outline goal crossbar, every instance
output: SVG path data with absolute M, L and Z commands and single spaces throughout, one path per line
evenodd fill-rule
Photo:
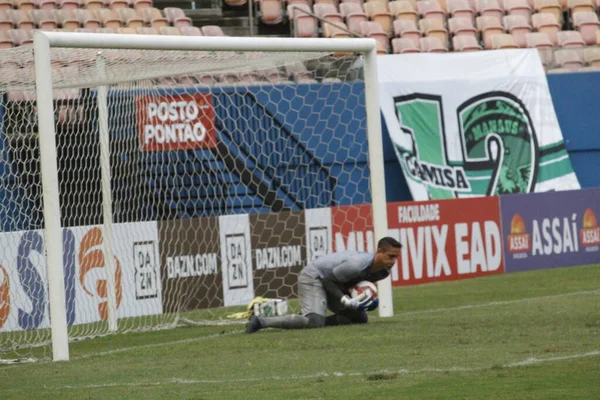
M 233 37 L 170 36 L 56 32 L 36 31 L 33 40 L 39 132 L 40 157 L 42 177 L 42 191 L 45 222 L 44 236 L 46 243 L 46 254 L 49 288 L 53 360 L 69 360 L 68 337 L 65 304 L 64 273 L 62 267 L 63 249 L 61 241 L 61 226 L 56 143 L 54 122 L 51 48 L 113 49 L 191 51 L 244 52 L 345 52 L 362 54 L 365 86 L 365 106 L 366 114 L 373 226 L 375 238 L 387 236 L 387 220 L 382 141 L 378 88 L 376 40 L 366 38 L 328 39 Z M 393 315 L 392 304 L 391 281 L 389 277 L 379 283 L 379 295 L 380 299 L 379 316 L 386 317 Z M 114 284 L 112 280 L 111 266 L 107 266 L 107 282 L 109 310 L 114 299 Z M 103 188 L 103 204 L 110 204 L 110 188 Z M 110 213 L 104 210 L 104 229 L 109 229 L 111 222 L 106 220 Z M 99 87 L 99 101 L 106 98 L 106 87 Z M 107 135 L 108 126 L 99 133 Z M 107 106 L 99 104 L 99 112 Z M 102 177 L 103 181 L 110 181 L 110 177 Z M 111 169 L 103 167 L 103 172 Z

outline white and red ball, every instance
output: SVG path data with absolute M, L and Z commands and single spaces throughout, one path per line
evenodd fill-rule
M 351 298 L 357 298 L 364 294 L 366 294 L 363 299 L 360 303 L 360 309 L 370 311 L 376 309 L 379 303 L 377 286 L 372 282 L 366 281 L 359 282 L 349 290 Z

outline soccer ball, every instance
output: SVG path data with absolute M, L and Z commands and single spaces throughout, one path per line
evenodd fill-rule
M 375 310 L 378 306 L 379 302 L 378 295 L 377 286 L 373 283 L 369 281 L 361 281 L 351 288 L 350 289 L 350 295 L 352 298 L 356 298 L 361 295 L 366 293 L 366 298 L 362 300 L 360 304 L 359 309 L 369 311 Z

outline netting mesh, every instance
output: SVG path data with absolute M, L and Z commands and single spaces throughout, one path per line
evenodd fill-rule
M 63 229 L 63 263 L 67 317 L 70 340 L 109 334 L 106 271 L 102 187 L 110 184 L 114 267 L 118 332 L 175 327 L 181 319 L 220 322 L 231 312 L 242 310 L 253 297 L 295 298 L 297 275 L 307 261 L 333 250 L 336 229 L 349 224 L 365 228 L 370 222 L 370 212 L 339 208 L 335 213 L 331 207 L 369 203 L 365 108 L 359 57 L 349 54 L 208 52 L 54 49 L 51 54 L 61 218 Z M 0 59 L 0 90 L 5 100 L 2 108 L 0 205 L 2 229 L 0 236 L 0 359 L 49 356 L 50 333 L 46 265 L 44 255 L 42 197 L 32 48 L 3 49 Z M 109 155 L 101 154 L 102 120 L 108 127 Z M 111 178 L 103 180 L 100 162 L 109 160 Z M 343 247 L 372 245 L 372 238 L 352 244 L 341 242 Z M 106 104 L 99 95 L 98 86 L 107 86 Z

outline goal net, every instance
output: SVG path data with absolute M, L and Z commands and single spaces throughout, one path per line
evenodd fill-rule
M 256 296 L 289 299 L 291 312 L 298 312 L 296 278 L 305 263 L 325 253 L 347 249 L 372 250 L 374 244 L 362 55 L 350 52 L 202 51 L 50 48 L 53 107 L 61 239 L 61 266 L 66 323 L 70 341 L 116 333 L 171 328 L 189 320 L 198 323 L 235 323 L 232 313 L 246 311 L 247 304 Z M 44 206 L 46 185 L 40 140 L 48 129 L 38 122 L 38 111 L 44 106 L 37 98 L 33 47 L 29 46 L 1 51 L 0 64 L 1 121 L 0 130 L 1 171 L 0 206 L 0 361 L 51 358 L 51 292 L 45 230 L 49 211 Z

